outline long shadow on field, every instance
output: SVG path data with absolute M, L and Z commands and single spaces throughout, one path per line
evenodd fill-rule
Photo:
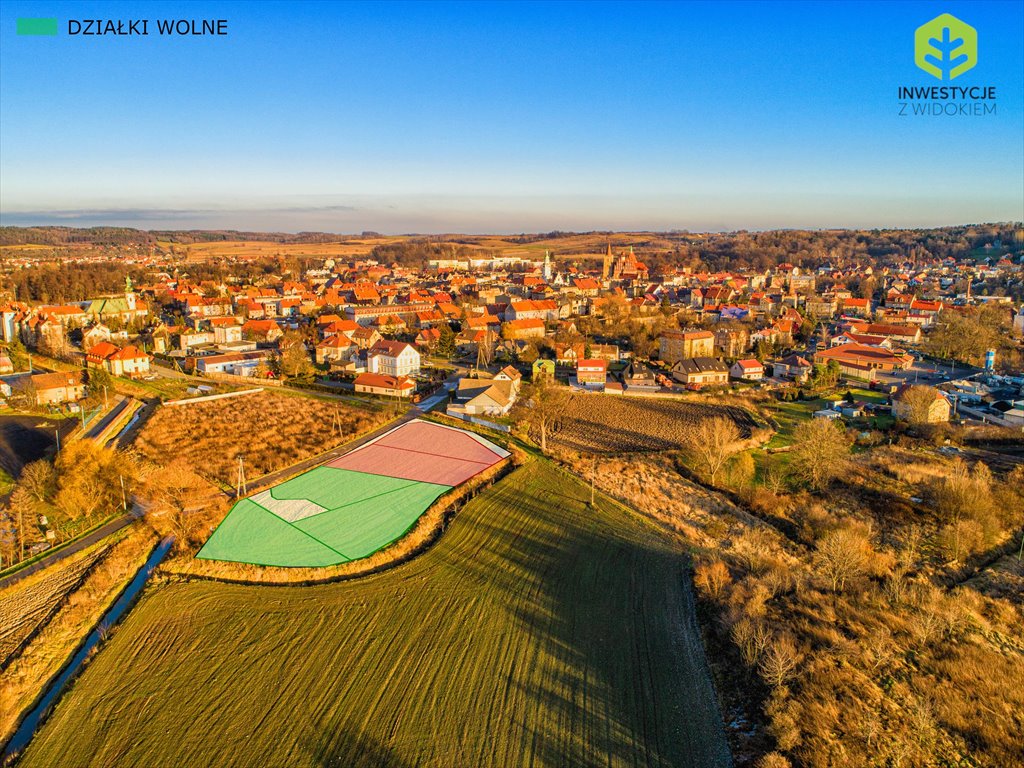
M 534 474 L 524 490 L 502 485 L 503 506 L 520 508 L 522 515 L 475 514 L 471 524 L 484 533 L 487 544 L 472 560 L 460 560 L 459 567 L 492 587 L 492 596 L 507 608 L 532 655 L 530 670 L 510 669 L 505 683 L 525 693 L 526 709 L 501 727 L 525 731 L 524 752 L 516 763 L 550 766 L 668 766 L 712 768 L 731 764 L 689 589 L 685 557 L 679 546 L 617 508 L 592 510 L 587 505 L 589 490 L 545 466 L 520 469 Z
M 346 731 L 341 733 L 324 734 L 323 738 L 316 744 L 307 745 L 313 760 L 313 764 L 325 768 L 413 768 L 412 764 L 398 757 L 391 751 L 372 738 Z

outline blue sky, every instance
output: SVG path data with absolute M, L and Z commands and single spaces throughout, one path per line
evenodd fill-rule
M 5 2 L 0 7 L 0 222 L 7 223 L 119 224 L 140 227 L 409 232 L 511 232 L 552 230 L 922 226 L 1024 218 L 1024 3 L 728 3 L 465 3 Z M 941 84 L 913 64 L 914 28 L 947 11 L 978 29 L 979 64 L 952 84 L 997 86 L 998 115 L 980 117 L 899 117 L 897 86 Z M 216 39 L 69 37 L 67 19 L 226 18 L 230 34 Z M 62 32 L 56 37 L 17 37 L 15 19 L 22 16 L 57 16 Z

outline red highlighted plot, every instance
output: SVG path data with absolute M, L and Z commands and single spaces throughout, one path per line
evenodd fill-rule
M 329 467 L 443 485 L 456 486 L 493 465 L 506 456 L 507 452 L 483 438 L 464 431 L 426 422 L 413 421 L 391 431 L 376 440 L 329 463 Z
M 464 431 L 422 421 L 413 421 L 386 434 L 372 444 L 378 446 L 385 446 L 490 465 L 495 463 L 508 454 L 498 448 L 482 438 L 477 439 Z
M 428 454 L 373 444 L 328 463 L 329 467 L 451 486 L 458 485 L 499 460 L 495 455 L 490 463 L 470 462 L 450 457 Z

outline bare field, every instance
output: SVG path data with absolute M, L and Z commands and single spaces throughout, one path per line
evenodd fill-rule
M 745 410 L 736 406 L 720 405 L 686 401 L 605 395 L 573 395 L 554 431 L 554 441 L 565 447 L 582 452 L 618 453 L 678 450 L 688 436 L 690 429 L 700 420 L 723 416 L 736 422 L 744 438 L 749 438 L 757 427 L 753 417 Z
M 92 567 L 107 553 L 108 545 L 100 544 L 75 555 L 10 587 L 0 590 L 0 668 L 6 667 L 12 656 L 31 635 L 46 623 L 60 604 L 81 582 Z
M 421 556 L 389 571 L 347 582 L 308 587 L 266 587 L 199 581 L 173 582 L 150 589 L 52 713 L 22 757 L 22 766 L 154 765 L 410 767 L 415 766 L 571 766 L 717 768 L 731 764 L 695 618 L 685 555 L 676 540 L 605 499 L 589 507 L 589 488 L 539 459 L 518 469 L 462 507 L 440 542 Z
M 451 235 L 450 241 L 464 247 L 485 252 L 496 252 L 505 257 L 515 256 L 532 259 L 542 259 L 545 250 L 550 250 L 556 259 L 563 257 L 597 259 L 603 257 L 609 241 L 617 254 L 631 246 L 638 248 L 670 248 L 674 244 L 649 233 L 580 234 L 564 237 L 546 238 L 523 243 L 516 242 L 507 236 L 493 235 Z M 281 243 L 270 241 L 224 241 L 187 244 L 161 243 L 164 247 L 171 247 L 186 254 L 188 258 L 197 260 L 216 257 L 254 258 L 278 255 L 290 256 L 339 257 L 348 258 L 369 255 L 375 246 L 407 241 L 414 238 L 407 236 L 345 238 L 331 243 Z M 446 240 L 449 236 L 439 236 Z
M 177 251 L 181 250 L 185 252 L 188 258 L 199 259 L 217 257 L 257 257 L 278 255 L 291 256 L 314 256 L 324 258 L 362 256 L 368 255 L 375 246 L 403 240 L 408 238 L 396 237 L 381 237 L 379 238 L 354 238 L 325 243 L 281 243 L 269 241 L 224 241 L 187 244 L 168 243 Z
M 199 473 L 223 483 L 233 484 L 239 456 L 243 456 L 248 480 L 280 469 L 338 446 L 384 423 L 388 418 L 385 413 L 361 409 L 346 404 L 263 391 L 259 393 L 224 399 L 160 408 L 146 424 L 133 444 L 147 458 L 163 465 L 173 458 L 182 458 Z M 335 413 L 340 417 L 341 431 L 331 428 Z

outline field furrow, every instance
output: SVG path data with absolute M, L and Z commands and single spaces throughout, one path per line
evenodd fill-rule
M 532 461 L 466 504 L 440 542 L 421 557 L 386 572 L 353 581 L 310 587 L 262 587 L 203 582 L 167 584 L 148 594 L 82 676 L 25 753 L 23 766 L 141 766 L 164 765 L 273 766 L 723 766 L 729 764 L 720 718 L 691 611 L 685 560 L 677 545 L 653 527 L 609 504 L 588 508 L 589 489 L 542 461 Z

